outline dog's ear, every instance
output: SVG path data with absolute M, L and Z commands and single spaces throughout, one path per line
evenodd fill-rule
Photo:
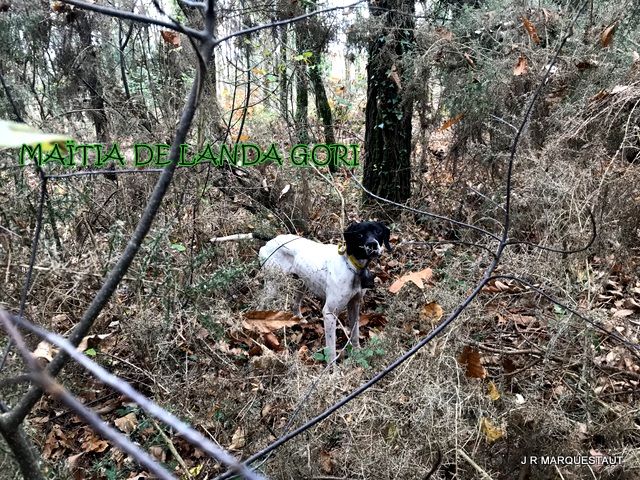
M 377 225 L 381 228 L 383 233 L 382 235 L 382 239 L 386 249 L 390 252 L 393 250 L 390 244 L 390 231 L 389 229 L 384 223 L 380 222 L 376 222 Z

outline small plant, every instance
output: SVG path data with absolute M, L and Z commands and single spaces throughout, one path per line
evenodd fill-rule
M 373 337 L 365 348 L 355 349 L 350 345 L 346 348 L 349 355 L 349 361 L 354 363 L 362 368 L 369 369 L 371 368 L 371 362 L 374 358 L 383 356 L 385 352 L 381 345 L 381 341 L 379 337 Z

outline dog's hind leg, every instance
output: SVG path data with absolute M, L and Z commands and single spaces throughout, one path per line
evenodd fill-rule
M 350 331 L 350 342 L 353 348 L 359 348 L 359 325 L 360 309 L 360 305 L 362 298 L 362 294 L 357 294 L 351 299 L 347 305 L 347 310 L 348 324 Z
M 325 357 L 328 364 L 334 362 L 336 355 L 336 331 L 337 317 L 333 309 L 326 302 L 323 308 L 323 313 L 325 336 Z

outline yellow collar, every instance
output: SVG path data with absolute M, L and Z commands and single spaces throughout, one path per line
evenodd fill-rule
M 349 261 L 354 267 L 358 272 L 364 268 L 365 268 L 365 265 L 360 262 L 352 255 L 348 255 L 347 258 Z M 345 255 L 346 253 L 346 244 L 342 243 L 338 245 L 338 251 L 339 255 Z
M 353 255 L 349 255 L 348 258 L 348 259 L 351 263 L 358 271 L 362 270 L 365 266 L 365 265 L 359 262 Z

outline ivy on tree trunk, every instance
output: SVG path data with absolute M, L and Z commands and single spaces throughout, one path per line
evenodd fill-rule
M 367 189 L 380 196 L 396 202 L 405 202 L 410 196 L 410 187 L 411 123 L 413 108 L 412 98 L 404 94 L 408 77 L 408 58 L 414 46 L 415 8 L 412 0 L 384 0 L 369 3 L 370 14 L 383 20 L 384 28 L 372 37 L 369 44 L 369 62 L 367 68 L 367 79 L 368 83 L 366 108 L 364 172 L 363 184 Z

